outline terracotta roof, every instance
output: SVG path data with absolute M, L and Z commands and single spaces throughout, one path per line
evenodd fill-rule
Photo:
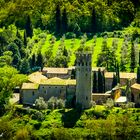
M 92 71 L 98 71 L 100 69 L 102 71 L 106 70 L 105 67 L 92 67 Z
M 136 83 L 132 85 L 131 88 L 137 89 L 140 90 L 140 84 Z
M 21 89 L 24 89 L 22 90 L 27 89 L 27 90 L 30 89 L 38 89 L 39 85 L 40 84 L 34 83 L 23 83 Z
M 111 96 L 111 94 L 105 93 L 92 93 L 92 96 Z
M 67 74 L 68 72 L 68 68 L 50 68 L 44 67 L 43 70 L 45 72 L 53 74 Z
M 51 78 L 47 80 L 41 80 L 41 83 L 39 84 L 48 85 L 66 85 L 66 80 L 56 77 L 52 78 Z
M 37 83 L 39 84 L 41 80 L 45 80 L 49 79 L 45 76 L 43 76 L 41 72 L 35 72 L 31 74 L 28 76 L 28 79 L 30 82 Z
M 74 80 L 68 79 L 67 81 L 67 85 L 76 85 L 76 80 Z
M 120 78 L 123 79 L 131 79 L 136 78 L 136 73 L 132 73 L 120 72 Z M 113 73 L 115 72 L 105 72 L 105 78 L 113 78 Z
M 48 85 L 59 85 L 57 86 L 62 85 L 76 85 L 76 80 L 67 79 L 69 80 L 65 79 L 63 79 L 56 77 L 52 78 L 51 78 L 47 80 L 41 80 L 41 83 L 39 84 Z

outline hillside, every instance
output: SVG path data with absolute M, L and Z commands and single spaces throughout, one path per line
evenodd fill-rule
M 69 139 L 106 139 L 139 139 L 140 135 L 139 134 L 139 114 L 140 110 L 131 108 L 127 109 L 115 108 L 111 109 L 107 109 L 103 106 L 97 106 L 93 108 L 80 112 L 78 110 L 70 109 L 52 110 L 39 111 L 32 109 L 27 108 L 23 108 L 18 106 L 13 110 L 11 112 L 4 116 L 0 119 L 0 133 L 4 132 L 4 139 L 10 138 L 19 139 L 55 139 L 59 140 L 64 139 L 70 140 Z

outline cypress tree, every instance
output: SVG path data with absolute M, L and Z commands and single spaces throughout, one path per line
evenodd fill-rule
M 97 79 L 97 75 L 96 72 L 94 72 L 93 77 L 93 90 L 92 91 L 93 93 L 97 93 L 98 91 Z
M 62 14 L 62 29 L 63 33 L 66 33 L 68 28 L 68 22 L 66 9 L 65 8 Z
M 25 26 L 25 28 L 27 36 L 28 37 L 32 38 L 33 34 L 33 29 L 30 17 L 28 14 Z
M 17 28 L 16 36 L 17 38 L 22 39 L 22 38 Z
M 131 60 L 130 64 L 131 72 L 135 72 L 134 71 L 136 65 L 135 60 L 135 52 L 134 43 L 132 43 L 131 48 Z
M 27 46 L 27 37 L 26 30 L 24 30 L 24 39 L 23 43 L 24 41 L 24 46 Z
M 28 74 L 30 71 L 30 67 L 29 62 L 26 58 L 22 60 L 21 63 L 20 68 L 20 72 L 24 74 Z
M 97 28 L 96 21 L 97 23 L 96 18 L 96 12 L 94 7 L 92 11 L 91 22 L 91 31 L 94 33 L 96 33 L 97 29 L 96 31 Z
M 65 46 L 64 45 L 63 54 L 63 55 L 67 57 L 68 56 L 68 52 Z
M 137 69 L 137 83 L 140 84 L 140 65 Z
M 139 67 L 140 65 L 140 50 L 139 52 Z
M 31 60 L 31 66 L 32 68 L 35 67 L 36 61 L 35 53 L 34 55 L 33 53 Z
M 113 75 L 112 88 L 114 88 L 117 84 L 117 78 L 116 74 L 113 74 Z
M 61 6 L 57 5 L 56 10 L 56 16 L 55 14 L 56 22 L 56 33 L 60 33 L 61 31 L 61 18 L 60 7 Z
M 101 69 L 99 69 L 98 72 L 98 91 L 99 93 L 103 93 L 104 91 L 104 80 L 103 75 L 101 71 Z
M 39 54 L 38 52 L 37 57 L 36 66 L 41 67 L 41 71 L 43 68 L 43 64 L 44 66 L 43 61 L 43 57 L 41 53 L 41 51 L 39 51 Z
M 120 75 L 119 64 L 117 62 L 116 67 L 116 71 L 117 83 L 120 83 Z

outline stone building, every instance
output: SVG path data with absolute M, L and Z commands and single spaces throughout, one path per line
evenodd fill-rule
M 88 108 L 90 107 L 92 91 L 92 65 L 91 67 L 92 61 L 92 54 L 90 53 L 86 53 L 87 52 L 83 53 L 76 53 L 76 82 L 77 80 L 76 89 L 76 104 L 78 104 L 82 105 L 82 108 Z
M 136 83 L 132 85 L 131 88 L 131 101 L 137 103 L 135 104 L 140 106 L 140 84 Z
M 126 85 L 128 80 L 130 80 L 131 85 L 135 83 L 136 81 L 136 73 L 132 73 L 120 72 L 120 84 L 121 86 L 125 86 Z M 113 77 L 114 72 L 105 72 L 105 90 L 107 91 L 112 89 L 112 85 Z

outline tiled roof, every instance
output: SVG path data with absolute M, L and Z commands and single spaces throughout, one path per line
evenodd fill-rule
M 131 88 L 137 89 L 140 90 L 140 84 L 136 83 L 132 85 Z
M 56 77 L 46 80 L 41 80 L 41 83 L 39 84 L 48 85 L 59 85 L 57 86 L 62 85 L 76 85 L 76 80 L 67 79 L 63 79 Z
M 35 72 L 31 74 L 28 76 L 28 79 L 30 82 L 37 83 L 39 84 L 41 80 L 47 80 L 47 77 L 42 75 L 42 73 L 40 72 Z
M 50 68 L 44 67 L 43 70 L 45 72 L 53 74 L 67 74 L 68 72 L 68 68 Z
M 26 90 L 31 89 L 38 89 L 39 85 L 40 84 L 34 83 L 23 83 L 21 89 L 28 89 Z
M 136 78 L 136 73 L 132 73 L 120 72 L 120 78 L 123 79 L 131 79 Z M 105 72 L 105 78 L 113 78 L 113 76 L 114 72 Z

